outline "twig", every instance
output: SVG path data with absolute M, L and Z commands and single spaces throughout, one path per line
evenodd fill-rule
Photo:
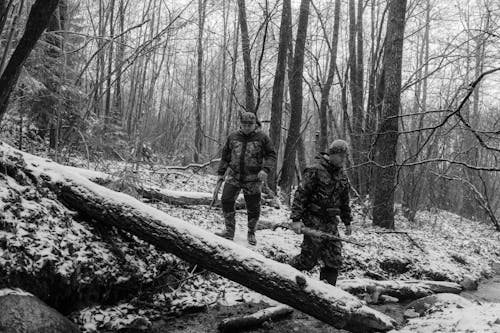
M 165 169 L 170 170 L 186 170 L 190 168 L 198 168 L 198 170 L 206 167 L 212 164 L 220 161 L 220 158 L 215 158 L 217 159 L 213 159 L 203 164 L 192 163 L 185 166 L 169 166 L 165 167 Z
M 387 230 L 389 231 L 374 231 L 374 233 L 387 234 L 387 233 L 402 234 L 406 235 L 412 244 L 414 245 L 424 253 L 428 253 L 409 235 L 409 233 L 405 231 L 393 231 Z

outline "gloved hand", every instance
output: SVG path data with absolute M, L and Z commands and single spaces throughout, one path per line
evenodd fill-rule
M 345 234 L 348 236 L 350 236 L 352 233 L 352 229 L 351 225 L 347 225 L 346 228 Z
M 291 227 L 294 232 L 298 234 L 301 234 L 302 232 L 302 228 L 305 227 L 304 223 L 301 221 L 293 221 Z
M 260 171 L 259 171 L 258 175 L 258 179 L 263 182 L 265 182 L 267 180 L 267 176 L 268 176 L 267 172 L 263 170 L 262 170 Z

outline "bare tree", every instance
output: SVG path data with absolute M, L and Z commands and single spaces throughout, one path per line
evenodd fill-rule
M 300 138 L 300 129 L 302 118 L 303 94 L 302 89 L 304 58 L 304 54 L 307 32 L 310 0 L 302 0 L 300 7 L 297 35 L 295 44 L 293 62 L 289 88 L 290 90 L 291 112 L 290 123 L 285 147 L 282 171 L 279 184 L 285 194 L 289 197 L 295 173 L 295 159 L 296 151 Z
M 271 106 L 271 117 L 269 134 L 274 146 L 276 152 L 278 153 L 279 151 L 281 139 L 282 114 L 284 87 L 284 83 L 286 74 L 287 54 L 292 35 L 291 24 L 291 0 L 283 0 L 283 5 L 280 29 L 280 36 L 278 53 L 276 69 L 274 78 L 273 91 Z M 269 178 L 269 186 L 274 190 L 276 190 L 276 180 L 277 158 L 275 164 L 275 165 Z
M 203 77 L 203 44 L 202 46 L 205 17 L 206 0 L 198 0 L 198 32 L 197 55 L 197 97 L 196 102 L 195 121 L 196 125 L 195 136 L 195 144 L 194 159 L 195 163 L 199 163 L 199 156 L 202 151 L 203 135 L 201 113 L 202 115 L 203 97 L 203 84 L 204 86 Z
M 23 65 L 39 38 L 47 26 L 52 15 L 58 4 L 59 0 L 37 0 L 31 8 L 24 32 L 5 69 L 0 77 L 0 123 L 7 109 L 10 96 L 17 82 Z
M 375 148 L 374 161 L 378 164 L 390 167 L 382 168 L 376 168 L 376 175 L 377 183 L 374 189 L 373 214 L 373 223 L 375 225 L 387 228 L 394 228 L 394 211 L 393 213 L 396 169 L 394 165 L 396 161 L 396 150 L 398 138 L 398 122 L 397 117 L 399 113 L 401 96 L 401 81 L 403 46 L 406 6 L 406 0 L 392 0 L 389 4 L 389 10 L 386 45 L 384 58 L 385 80 L 386 85 L 382 113 L 382 121 L 379 127 Z
M 320 125 L 319 150 L 324 151 L 328 144 L 328 126 L 327 111 L 329 95 L 337 68 L 336 61 L 337 63 L 337 50 L 339 35 L 340 11 L 341 4 L 340 0 L 335 0 L 334 18 L 334 22 L 331 45 L 329 45 L 330 51 L 330 62 L 326 81 L 322 88 L 319 114 L 320 118 Z
M 256 113 L 255 107 L 254 92 L 254 84 L 252 76 L 252 70 L 250 50 L 250 45 L 247 22 L 245 0 L 238 0 L 239 12 L 239 19 L 241 31 L 242 51 L 244 66 L 246 106 L 245 107 L 246 111 Z

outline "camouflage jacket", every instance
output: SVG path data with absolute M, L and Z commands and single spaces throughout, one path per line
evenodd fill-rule
M 318 154 L 311 166 L 305 169 L 302 182 L 295 194 L 292 206 L 291 220 L 296 221 L 304 221 L 307 225 L 308 216 L 313 215 L 319 217 L 324 221 L 331 221 L 334 215 L 339 215 L 345 225 L 350 225 L 352 219 L 349 201 L 349 191 L 350 185 L 346 174 L 343 168 L 339 168 L 332 165 L 324 155 Z
M 246 135 L 242 131 L 237 131 L 230 134 L 223 148 L 221 159 L 218 170 L 218 175 L 224 175 L 228 167 L 230 176 L 240 181 L 257 181 L 259 171 L 263 170 L 269 173 L 276 159 L 276 153 L 270 139 L 266 134 L 259 130 Z

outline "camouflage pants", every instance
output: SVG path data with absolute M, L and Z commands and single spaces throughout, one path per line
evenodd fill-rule
M 311 270 L 320 260 L 325 267 L 334 268 L 339 270 L 342 265 L 342 245 L 340 241 L 332 241 L 304 235 L 303 242 L 301 246 L 301 253 L 291 260 L 290 265 L 299 270 Z M 303 222 L 307 226 L 313 228 L 339 236 L 337 225 L 337 222 L 326 223 L 317 217 L 312 217 Z
M 231 177 L 229 177 L 226 181 L 222 192 L 221 201 L 223 213 L 225 217 L 234 216 L 235 208 L 235 202 L 241 190 L 243 190 L 243 192 L 247 209 L 248 227 L 248 231 L 255 231 L 256 226 L 260 216 L 261 189 L 262 185 L 260 181 L 256 182 L 240 182 Z

